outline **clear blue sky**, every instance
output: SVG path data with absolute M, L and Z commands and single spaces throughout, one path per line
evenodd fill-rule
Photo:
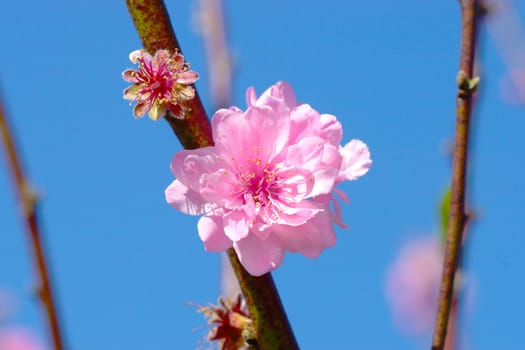
M 76 350 L 194 349 L 203 335 L 205 320 L 184 302 L 215 302 L 219 288 L 219 255 L 205 252 L 196 232 L 197 219 L 177 212 L 165 203 L 163 191 L 172 180 L 168 162 L 181 147 L 164 121 L 134 120 L 128 103 L 122 99 L 122 70 L 131 67 L 127 54 L 141 46 L 123 1 L 30 1 L 3 0 L 0 8 L 1 53 L 0 58 L 0 81 L 30 176 L 42 196 L 42 218 L 62 316 L 70 346 Z M 443 150 L 454 133 L 455 93 L 459 43 L 459 7 L 456 0 L 424 2 L 415 0 L 339 1 L 315 2 L 291 1 L 226 1 L 230 38 L 238 63 L 233 102 L 244 109 L 244 90 L 253 85 L 259 93 L 280 79 L 294 85 L 298 99 L 339 118 L 344 128 L 344 141 L 359 137 L 369 145 L 374 163 L 370 173 L 358 181 L 342 185 L 352 201 L 343 211 L 351 230 L 338 230 L 338 244 L 315 261 L 290 253 L 274 276 L 302 349 L 428 349 L 430 336 L 415 340 L 397 332 L 384 296 L 385 272 L 408 235 L 429 234 L 436 229 L 436 202 L 449 178 L 450 167 Z M 498 94 L 498 81 L 507 69 L 483 30 L 481 51 L 483 84 L 474 133 L 471 179 L 471 203 L 481 213 L 472 230 L 467 262 L 476 285 L 474 307 L 465 319 L 469 350 L 519 349 L 522 345 L 525 285 L 523 276 L 525 236 L 521 217 L 525 210 L 525 145 L 525 109 L 506 105 Z M 29 252 L 4 164 L 0 168 L 0 287 L 17 294 L 19 309 L 12 322 L 32 327 L 44 337 L 45 329 L 39 309 L 29 293 L 33 281 Z M 191 25 L 195 1 L 167 1 L 168 9 L 185 55 L 202 77 L 196 84 L 206 104 L 211 109 L 202 41 Z

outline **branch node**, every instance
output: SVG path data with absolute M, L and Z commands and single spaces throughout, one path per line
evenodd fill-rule
M 27 214 L 26 215 L 30 216 L 34 214 L 34 210 L 38 199 L 37 191 L 30 185 L 24 182 L 21 188 L 21 203 L 23 212 Z
M 242 336 L 244 340 L 245 343 L 249 349 L 259 349 L 259 346 L 257 340 L 256 331 L 253 324 L 250 324 L 249 326 L 245 328 L 242 332 Z
M 458 94 L 461 97 L 467 97 L 473 94 L 477 89 L 480 81 L 480 77 L 478 76 L 470 78 L 464 70 L 460 70 L 457 76 Z

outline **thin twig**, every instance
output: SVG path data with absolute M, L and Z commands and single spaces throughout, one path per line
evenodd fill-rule
M 472 112 L 472 96 L 476 89 L 478 81 L 473 75 L 474 56 L 477 35 L 478 5 L 476 0 L 460 0 L 461 12 L 461 39 L 460 70 L 458 74 L 457 114 L 456 119 L 456 132 L 453 163 L 450 214 L 441 285 L 432 346 L 432 350 L 443 350 L 445 345 L 447 328 L 453 296 L 455 275 L 461 253 L 462 237 L 466 221 L 465 201 L 466 187 L 466 175 L 470 119 Z
M 231 97 L 233 74 L 233 68 L 232 57 L 226 41 L 226 22 L 224 18 L 223 0 L 199 0 L 196 25 L 197 24 L 198 30 L 203 39 L 208 69 L 209 79 L 209 90 L 216 109 L 229 107 Z
M 7 167 L 11 169 L 13 179 L 15 184 L 16 190 L 21 206 L 22 213 L 31 243 L 34 257 L 35 269 L 38 275 L 38 295 L 44 308 L 51 334 L 55 350 L 64 350 L 63 338 L 56 306 L 54 300 L 48 267 L 46 263 L 45 254 L 37 217 L 37 197 L 25 177 L 19 158 L 12 135 L 10 131 L 2 102 L 0 98 L 0 126 L 2 138 L 5 148 Z
M 237 277 L 251 315 L 254 321 L 258 346 L 263 350 L 296 350 L 298 346 L 287 318 L 278 293 L 270 273 L 259 277 L 252 276 L 242 267 L 234 250 L 230 247 L 228 254 L 231 263 Z M 173 30 L 163 0 L 126 0 L 127 6 L 138 33 L 146 50 L 152 54 L 161 49 L 166 49 L 172 51 L 181 50 Z M 213 145 L 210 123 L 197 93 L 195 98 L 188 102 L 189 112 L 183 120 L 176 119 L 167 115 L 167 120 L 184 147 L 188 149 Z

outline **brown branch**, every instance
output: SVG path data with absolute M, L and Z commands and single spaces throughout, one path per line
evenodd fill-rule
M 461 12 L 461 36 L 460 69 L 458 76 L 458 87 L 456 117 L 456 131 L 453 163 L 450 214 L 441 285 L 432 346 L 432 350 L 443 350 L 446 342 L 447 330 L 454 291 L 454 284 L 455 274 L 460 260 L 462 243 L 462 235 L 464 231 L 466 222 L 465 200 L 466 188 L 466 175 L 470 119 L 472 112 L 472 96 L 476 89 L 479 78 L 473 77 L 473 72 L 475 49 L 477 35 L 478 5 L 476 0 L 460 0 Z
M 56 306 L 53 296 L 48 267 L 46 263 L 45 254 L 37 217 L 37 197 L 25 177 L 19 158 L 12 135 L 10 131 L 4 109 L 0 99 L 0 126 L 2 138 L 5 148 L 7 167 L 11 169 L 12 175 L 16 190 L 21 206 L 22 213 L 31 243 L 34 257 L 35 269 L 38 275 L 39 282 L 38 289 L 38 295 L 43 305 L 51 333 L 55 350 L 64 350 L 63 339 Z
M 299 349 L 282 305 L 279 295 L 270 273 L 259 277 L 252 276 L 242 267 L 234 250 L 230 248 L 227 253 L 242 290 L 255 325 L 257 344 L 261 350 L 290 350 Z M 182 51 L 174 34 L 163 0 L 126 0 L 127 6 L 138 33 L 146 50 L 152 54 L 161 49 Z M 185 107 L 191 110 L 185 117 L 183 121 L 167 115 L 166 119 L 181 142 L 184 148 L 189 149 L 213 145 L 210 123 L 198 94 Z
M 269 273 L 258 277 L 252 276 L 243 268 L 234 250 L 231 247 L 227 252 L 234 271 L 239 281 L 239 284 L 245 298 L 250 314 L 254 322 L 258 346 L 262 350 L 294 350 L 299 348 L 289 323 L 271 274 Z

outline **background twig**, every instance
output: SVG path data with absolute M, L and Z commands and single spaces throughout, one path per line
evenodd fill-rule
M 222 0 L 199 0 L 196 22 L 197 29 L 203 40 L 205 51 L 205 55 L 207 60 L 209 87 L 211 97 L 216 109 L 230 107 L 234 66 L 231 53 L 226 42 L 226 24 Z
M 38 275 L 38 283 L 37 290 L 38 296 L 43 305 L 51 333 L 53 344 L 55 350 L 64 350 L 62 332 L 53 295 L 49 272 L 46 262 L 42 239 L 37 218 L 37 198 L 35 193 L 27 181 L 23 171 L 15 145 L 14 138 L 9 128 L 3 104 L 0 98 L 0 126 L 2 138 L 5 148 L 7 167 L 10 168 L 19 200 L 21 205 L 22 215 L 25 222 L 32 247 L 34 257 L 35 269 Z

